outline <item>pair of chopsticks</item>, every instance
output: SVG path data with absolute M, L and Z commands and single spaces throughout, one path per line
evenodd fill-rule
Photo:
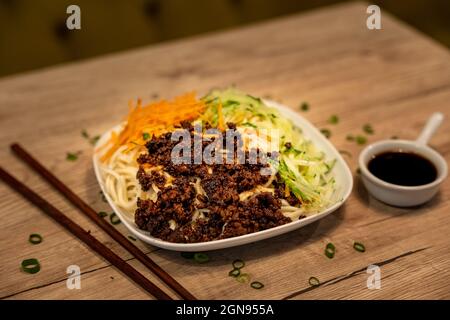
M 102 218 L 85 202 L 19 145 L 15 143 L 11 145 L 12 151 L 22 160 L 49 183 L 67 199 L 130 253 L 178 294 L 182 298 L 188 300 L 196 300 L 196 298 L 165 271 L 118 231 Z M 108 248 L 47 201 L 0 167 L 0 178 L 24 197 L 64 227 L 81 240 L 148 292 L 158 299 L 165 300 L 171 300 L 172 298 Z

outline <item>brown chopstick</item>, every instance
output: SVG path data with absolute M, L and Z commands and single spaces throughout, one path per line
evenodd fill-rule
M 38 207 L 57 222 L 64 227 L 107 260 L 118 269 L 125 274 L 144 289 L 158 299 L 163 300 L 172 300 L 172 298 L 151 282 L 135 269 L 95 238 L 51 204 L 0 167 L 0 178 L 29 201 Z
M 12 151 L 21 159 L 27 163 L 32 169 L 40 175 L 56 189 L 66 198 L 115 240 L 156 275 L 182 298 L 188 300 L 197 300 L 194 296 L 165 271 L 137 247 L 131 243 L 128 239 L 97 214 L 97 212 L 93 209 L 70 189 L 61 181 L 34 158 L 18 144 L 14 142 L 11 146 Z

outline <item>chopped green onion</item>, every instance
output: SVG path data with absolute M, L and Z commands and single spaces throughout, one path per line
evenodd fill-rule
M 101 196 L 103 202 L 107 202 L 107 200 L 103 192 L 103 191 L 100 190 L 99 193 Z
M 186 259 L 193 259 L 194 257 L 194 253 L 192 252 L 182 252 L 180 253 L 181 257 L 182 257 Z
M 240 105 L 240 102 L 233 100 L 228 100 L 224 102 L 223 107 L 226 107 L 234 105 Z
M 330 138 L 331 136 L 331 131 L 329 129 L 323 128 L 325 129 L 321 129 L 320 131 L 326 138 Z
M 77 160 L 79 155 L 81 152 L 74 153 L 68 152 L 66 155 L 66 160 L 71 161 L 75 161 Z
M 339 117 L 337 115 L 333 115 L 329 118 L 328 122 L 331 124 L 337 124 L 339 121 Z
M 311 277 L 310 276 L 309 281 L 310 286 L 315 287 L 320 285 L 320 281 L 315 277 Z
M 91 138 L 89 134 L 86 129 L 83 129 L 81 132 L 82 137 L 88 140 L 90 144 L 95 145 L 100 138 L 100 135 L 97 135 Z
M 235 259 L 237 260 L 234 260 L 232 264 L 235 269 L 240 269 L 244 267 L 245 266 L 245 262 L 244 261 L 240 259 Z
M 251 278 L 249 274 L 248 273 L 244 273 L 237 276 L 236 280 L 241 283 L 247 283 L 249 282 Z
M 21 266 L 22 270 L 27 273 L 32 274 L 34 274 L 40 271 L 40 264 L 38 260 L 34 258 L 29 258 L 31 259 L 26 259 L 22 261 Z
M 240 269 L 236 268 L 234 269 L 229 272 L 229 276 L 234 277 L 238 277 L 240 274 Z
M 110 222 L 114 225 L 120 224 L 121 222 L 119 218 L 116 214 L 117 213 L 112 213 L 110 216 Z
M 349 141 L 354 141 L 355 139 L 355 137 L 353 135 L 349 134 L 346 136 L 346 140 Z
M 374 131 L 371 125 L 369 124 L 365 124 L 363 127 L 363 131 L 366 133 L 372 135 L 370 134 L 374 134 Z
M 247 127 L 257 128 L 257 126 L 253 124 L 248 122 L 245 122 L 241 124 L 244 126 L 249 126 Z
M 37 244 L 41 243 L 43 239 L 41 235 L 37 234 L 30 234 L 29 238 L 29 242 L 33 244 Z
M 252 96 L 253 95 L 247 94 L 247 96 L 255 100 L 260 103 L 262 103 L 262 102 L 261 98 Z
M 134 241 L 138 240 L 134 237 L 130 235 L 129 234 L 128 238 L 133 241 Z
M 83 129 L 81 132 L 82 137 L 87 138 L 89 138 L 89 135 L 86 129 Z
M 365 252 L 365 247 L 362 243 L 356 242 L 355 241 L 353 247 L 356 251 L 361 252 Z
M 308 111 L 309 109 L 309 104 L 306 102 L 302 102 L 300 106 L 300 109 L 303 111 Z
M 365 136 L 359 135 L 357 136 L 356 137 L 356 143 L 360 145 L 365 144 L 367 142 L 367 138 Z
M 251 287 L 255 289 L 262 289 L 264 287 L 264 283 L 263 285 L 262 283 L 258 281 L 255 281 L 251 283 Z
M 105 212 L 103 211 L 99 211 L 101 212 L 98 212 L 98 216 L 102 218 L 106 217 L 107 216 L 109 215 Z
M 205 263 L 209 261 L 210 260 L 208 255 L 204 253 L 195 253 L 194 256 L 194 260 L 198 263 Z
M 332 259 L 334 257 L 335 253 L 335 247 L 332 243 L 328 243 L 326 246 L 325 250 L 325 254 L 328 258 Z
M 150 134 L 148 133 L 143 133 L 143 139 L 146 140 L 150 139 Z

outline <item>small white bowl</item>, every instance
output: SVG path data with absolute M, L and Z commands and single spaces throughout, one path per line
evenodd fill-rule
M 430 118 L 420 136 L 416 141 L 402 140 L 385 140 L 377 142 L 366 147 L 361 153 L 359 157 L 359 165 L 361 172 L 361 177 L 364 184 L 369 193 L 376 198 L 381 201 L 394 206 L 405 207 L 416 206 L 424 203 L 430 200 L 438 192 L 440 184 L 445 180 L 448 172 L 447 164 L 445 160 L 438 152 L 427 146 L 428 141 L 444 119 L 442 113 L 435 113 Z M 403 186 L 389 183 L 378 178 L 368 170 L 368 165 L 369 161 L 379 154 L 388 151 L 392 151 L 411 152 L 419 155 L 431 161 L 437 170 L 437 178 L 432 182 L 424 185 L 414 186 Z
M 273 237 L 298 229 L 327 216 L 339 208 L 347 199 L 350 195 L 353 184 L 353 178 L 350 170 L 345 161 L 336 149 L 324 135 L 306 119 L 288 107 L 272 101 L 265 100 L 266 104 L 279 110 L 281 114 L 287 118 L 292 120 L 295 125 L 302 130 L 306 138 L 311 141 L 319 149 L 323 151 L 327 159 L 337 159 L 333 169 L 333 173 L 336 180 L 335 202 L 314 215 L 276 227 L 252 233 L 234 237 L 206 242 L 192 243 L 175 243 L 166 241 L 153 237 L 149 233 L 138 228 L 134 221 L 134 217 L 129 215 L 126 211 L 118 207 L 111 198 L 106 191 L 105 183 L 100 171 L 100 162 L 98 154 L 94 153 L 93 160 L 95 173 L 100 186 L 108 202 L 122 222 L 134 236 L 147 243 L 157 247 L 176 251 L 197 252 L 213 250 L 232 247 L 254 242 Z M 96 144 L 100 146 L 104 144 L 109 138 L 112 131 L 118 130 L 121 126 L 116 127 L 105 133 Z

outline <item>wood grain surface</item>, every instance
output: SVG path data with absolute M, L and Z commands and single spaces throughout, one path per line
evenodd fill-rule
M 368 138 L 368 143 L 395 135 L 402 138 L 414 139 L 433 110 L 445 113 L 446 120 L 430 144 L 449 161 L 450 155 L 450 55 L 446 49 L 382 11 L 382 30 L 367 30 L 366 25 L 366 3 L 350 3 L 326 8 L 225 32 L 215 33 L 47 69 L 37 72 L 0 79 L 0 164 L 38 192 L 153 281 L 161 283 L 141 265 L 11 154 L 8 144 L 18 141 L 97 210 L 112 211 L 101 199 L 91 163 L 92 148 L 79 132 L 85 128 L 91 135 L 100 134 L 120 121 L 126 113 L 128 100 L 140 97 L 145 101 L 160 97 L 170 97 L 194 89 L 201 93 L 213 88 L 233 84 L 255 95 L 268 96 L 297 109 L 302 100 L 310 103 L 310 111 L 301 113 L 320 128 L 329 128 L 332 133 L 331 140 L 337 148 L 352 153 L 345 156 L 355 176 L 355 186 L 350 198 L 340 210 L 316 223 L 282 236 L 244 246 L 211 252 L 209 264 L 198 264 L 182 258 L 178 253 L 154 248 L 138 242 L 139 246 L 196 296 L 205 299 L 450 299 L 450 181 L 446 180 L 437 196 L 425 205 L 411 209 L 391 208 L 370 197 L 362 186 L 356 173 L 358 155 L 363 146 L 346 140 L 346 134 L 360 134 L 365 123 L 371 123 L 376 133 Z M 151 297 L 86 246 L 6 186 L 0 182 L 0 298 L 16 299 L 151 299 Z M 261 290 L 255 290 L 228 277 L 232 261 L 238 258 L 246 261 L 245 271 L 266 286 Z M 376 263 L 381 269 L 381 290 L 369 290 L 366 285 L 367 278 L 366 267 Z M 69 290 L 66 286 L 68 265 L 79 265 L 82 273 L 80 290 Z M 21 260 L 32 257 L 39 259 L 43 269 L 33 276 L 20 271 Z M 326 243 L 332 241 L 338 250 L 334 259 L 327 259 L 323 253 Z M 45 240 L 39 245 L 32 245 L 27 241 L 30 233 L 40 233 Z M 66 152 L 83 151 L 76 162 L 66 161 Z M 356 252 L 352 247 L 353 241 L 360 241 L 366 245 L 366 253 Z M 311 289 L 307 280 L 312 276 L 319 278 L 323 285 Z M 336 126 L 327 123 L 331 114 L 339 115 L 340 121 Z M 116 227 L 128 235 L 122 223 Z

